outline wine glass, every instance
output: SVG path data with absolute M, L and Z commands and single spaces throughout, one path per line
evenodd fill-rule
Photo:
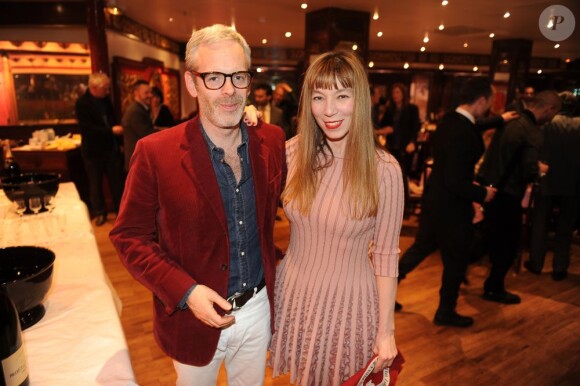
M 54 196 L 52 195 L 46 195 L 43 197 L 44 207 L 50 212 L 52 212 L 54 209 L 55 205 L 54 200 Z
M 35 215 L 39 213 L 42 208 L 42 204 L 40 198 L 41 197 L 33 197 L 29 199 L 29 205 L 30 209 L 34 212 Z
M 22 216 L 27 209 L 25 200 L 23 199 L 17 199 L 13 201 L 16 207 L 16 213 L 20 216 Z

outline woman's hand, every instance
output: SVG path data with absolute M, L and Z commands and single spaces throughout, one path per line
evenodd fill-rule
M 245 106 L 244 110 L 243 119 L 244 123 L 248 126 L 256 126 L 258 123 L 258 119 L 262 118 L 262 113 L 256 109 L 257 108 L 253 105 L 247 105 L 249 106 Z
M 373 374 L 383 370 L 391 365 L 393 361 L 396 356 L 398 351 L 396 347 L 395 339 L 393 334 L 383 333 L 379 333 L 375 341 L 375 344 L 373 348 L 373 354 L 378 355 L 378 359 Z

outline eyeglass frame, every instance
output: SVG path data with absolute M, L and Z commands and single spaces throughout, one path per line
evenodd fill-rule
M 208 90 L 218 90 L 222 88 L 225 84 L 228 77 L 229 77 L 233 87 L 237 89 L 246 89 L 250 88 L 253 78 L 253 73 L 250 71 L 238 71 L 228 74 L 220 72 L 215 71 L 205 72 L 201 73 L 196 71 L 190 70 L 190 73 L 201 78 L 204 85 Z M 216 88 L 211 88 L 207 86 L 205 77 L 212 74 L 216 74 L 223 75 L 224 79 L 222 85 Z M 245 87 L 239 87 L 234 84 L 233 80 L 233 76 L 241 73 L 250 75 L 250 79 L 248 85 Z

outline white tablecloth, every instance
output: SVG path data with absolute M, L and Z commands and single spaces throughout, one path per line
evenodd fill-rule
M 81 201 L 73 183 L 61 183 L 55 201 L 55 208 L 52 212 L 20 217 L 15 213 L 14 208 L 2 192 L 0 196 L 0 217 L 2 221 L 0 239 L 0 246 L 21 245 L 38 245 L 52 250 L 56 255 L 52 287 L 43 303 L 47 314 L 36 324 L 23 332 L 29 367 L 31 385 L 54 386 L 79 385 L 135 385 L 128 349 L 120 320 L 120 302 L 105 273 L 92 229 L 86 205 Z

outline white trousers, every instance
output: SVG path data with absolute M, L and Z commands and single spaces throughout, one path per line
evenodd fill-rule
M 233 325 L 221 331 L 217 349 L 212 360 L 208 365 L 200 367 L 188 365 L 173 361 L 177 374 L 177 386 L 215 386 L 221 364 L 225 359 L 225 366 L 227 374 L 228 386 L 258 386 L 264 383 L 266 360 L 266 355 L 271 336 L 270 325 L 270 311 L 267 292 L 265 286 L 260 292 L 246 303 L 240 310 L 231 312 L 235 317 L 236 321 Z

